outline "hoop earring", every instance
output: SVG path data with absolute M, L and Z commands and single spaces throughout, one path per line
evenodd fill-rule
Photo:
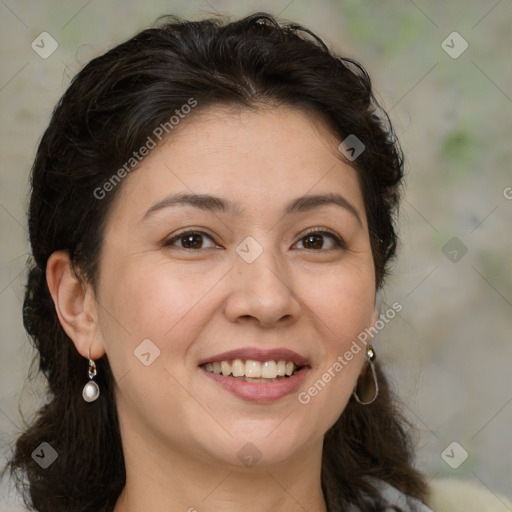
M 84 401 L 89 403 L 97 400 L 100 394 L 100 390 L 98 384 L 93 380 L 97 373 L 95 361 L 90 357 L 90 349 L 88 355 L 88 361 L 89 365 L 88 374 L 90 380 L 85 385 L 82 392 L 82 396 Z
M 365 359 L 369 366 L 372 374 L 374 389 L 375 387 L 374 395 L 371 400 L 365 401 L 360 399 L 357 392 L 358 383 L 357 382 L 353 392 L 353 396 L 358 403 L 362 405 L 369 405 L 373 403 L 377 398 L 379 393 L 379 389 L 377 376 L 374 362 L 376 358 L 376 354 L 372 346 L 369 345 L 366 352 Z M 367 371 L 363 372 L 366 374 Z

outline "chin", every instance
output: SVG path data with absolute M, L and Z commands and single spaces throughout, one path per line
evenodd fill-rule
M 310 424 L 306 434 L 304 427 L 300 429 L 295 425 L 296 433 L 290 432 L 290 425 L 278 433 L 280 423 L 283 418 L 271 422 L 265 421 L 263 425 L 252 422 L 238 425 L 238 432 L 232 432 L 232 438 L 226 434 L 222 439 L 207 438 L 198 444 L 202 445 L 201 455 L 206 456 L 213 465 L 225 465 L 237 470 L 255 471 L 259 468 L 274 466 L 298 457 L 317 441 L 321 442 L 322 436 L 313 434 Z

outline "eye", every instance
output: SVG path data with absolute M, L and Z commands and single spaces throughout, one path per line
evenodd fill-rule
M 215 243 L 210 235 L 200 231 L 186 231 L 188 232 L 183 232 L 165 241 L 164 246 L 175 246 L 186 249 L 193 250 L 210 248 L 215 247 L 219 247 Z
M 299 241 L 292 247 L 294 248 L 312 250 L 330 250 L 340 248 L 345 248 L 345 243 L 340 237 L 330 232 L 322 230 L 313 230 L 301 237 Z

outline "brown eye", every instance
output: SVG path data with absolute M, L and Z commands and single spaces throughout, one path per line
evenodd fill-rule
M 203 245 L 203 236 L 197 233 L 191 233 L 193 234 L 188 234 L 180 236 L 180 242 L 181 240 L 182 247 L 190 249 L 200 249 Z
M 188 231 L 180 234 L 172 238 L 165 242 L 165 246 L 174 246 L 186 249 L 196 250 L 208 248 L 216 246 L 211 237 L 205 233 L 192 231 Z
M 344 248 L 345 245 L 342 239 L 332 233 L 324 231 L 314 231 L 316 232 L 311 232 L 301 238 L 294 247 L 295 248 L 310 250 L 330 250 L 338 248 Z
M 320 249 L 323 247 L 324 243 L 324 239 L 323 235 L 317 233 L 306 236 L 302 239 L 304 248 L 309 249 Z

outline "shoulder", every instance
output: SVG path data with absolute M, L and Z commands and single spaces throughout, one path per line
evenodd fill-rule
M 454 512 L 462 510 L 465 512 L 507 512 L 512 510 L 512 502 L 504 496 L 494 493 L 482 485 L 471 481 L 463 480 L 452 478 L 446 478 L 442 479 L 434 479 L 429 484 L 430 493 L 426 504 L 435 512 Z

